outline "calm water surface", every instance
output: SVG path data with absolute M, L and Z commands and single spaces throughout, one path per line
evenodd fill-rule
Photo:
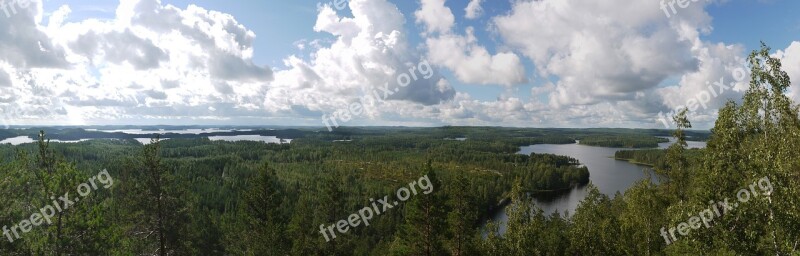
M 234 136 L 209 136 L 208 138 L 213 141 L 226 141 L 230 142 L 241 141 L 258 141 L 268 143 L 274 143 L 278 144 L 291 143 L 292 139 L 281 139 L 274 136 L 249 135 L 248 135 L 238 135 Z
M 213 141 L 227 141 L 231 142 L 242 141 L 252 141 L 268 143 L 283 144 L 291 143 L 292 139 L 281 139 L 274 136 L 248 135 L 236 135 L 234 136 L 209 136 L 208 138 Z M 180 134 L 198 134 L 201 132 L 221 132 L 225 130 L 211 129 L 202 130 L 200 129 L 174 130 L 166 131 L 145 131 L 138 129 L 140 130 L 127 130 L 105 131 L 108 132 L 121 132 L 136 135 L 152 135 L 166 132 Z M 27 143 L 33 143 L 38 141 L 28 136 L 17 136 L 19 137 L 8 138 L 0 141 L 0 144 L 10 144 L 15 146 Z M 73 141 L 51 140 L 49 141 L 53 143 L 76 143 L 91 140 L 93 139 L 82 139 Z M 136 138 L 134 139 L 144 145 L 151 143 L 151 138 Z M 166 140 L 169 138 L 162 138 L 161 141 Z
M 532 153 L 543 154 L 543 153 L 569 156 L 577 159 L 589 169 L 591 182 L 603 194 L 613 197 L 618 192 L 623 193 L 636 182 L 649 176 L 653 181 L 657 181 L 649 167 L 632 164 L 626 161 L 615 160 L 613 157 L 616 151 L 630 149 L 597 147 L 575 144 L 558 145 L 548 144 L 539 144 L 521 147 L 518 153 L 528 155 Z M 558 211 L 560 214 L 573 213 L 582 199 L 588 194 L 587 186 L 573 188 L 569 191 L 553 195 L 538 195 L 533 200 L 534 204 L 543 210 L 546 216 Z M 492 220 L 500 223 L 500 234 L 505 233 L 505 224 L 508 218 L 504 208 L 493 215 Z M 688 142 L 690 148 L 705 148 L 705 142 Z M 670 138 L 670 142 L 659 144 L 659 148 L 665 148 L 674 143 L 674 139 Z

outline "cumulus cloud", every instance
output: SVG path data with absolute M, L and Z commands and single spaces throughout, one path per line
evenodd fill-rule
M 691 54 L 692 42 L 681 38 L 660 11 L 657 2 L 642 1 L 634 3 L 622 1 L 604 1 L 569 0 L 565 1 L 517 1 L 509 14 L 495 18 L 494 23 L 502 37 L 511 45 L 517 48 L 535 63 L 540 74 L 547 76 L 553 75 L 558 77 L 557 88 L 550 98 L 551 104 L 556 107 L 574 104 L 595 104 L 603 101 L 632 99 L 632 92 L 653 88 L 669 76 L 691 71 L 697 69 L 697 61 Z
M 729 99 L 738 99 L 747 86 L 747 79 L 736 79 L 748 50 L 742 45 L 705 41 L 703 35 L 712 32 L 711 18 L 705 10 L 708 2 L 697 2 L 666 19 L 657 2 L 613 0 L 567 0 L 513 1 L 509 12 L 490 18 L 486 28 L 491 42 L 480 42 L 473 27 L 459 25 L 445 0 L 421 0 L 418 9 L 405 15 L 388 0 L 350 0 L 348 14 L 338 14 L 332 6 L 320 6 L 313 29 L 325 38 L 301 39 L 295 43 L 303 54 L 285 56 L 279 67 L 270 67 L 253 62 L 256 34 L 228 14 L 190 5 L 183 9 L 154 0 L 122 0 L 111 17 L 100 19 L 74 19 L 67 5 L 45 15 L 39 0 L 7 19 L 0 19 L 0 109 L 5 122 L 35 124 L 54 119 L 60 124 L 112 123 L 230 122 L 321 124 L 318 117 L 332 113 L 366 97 L 386 96 L 386 101 L 367 101 L 365 115 L 346 125 L 374 124 L 387 125 L 491 125 L 561 127 L 663 127 L 655 120 L 659 112 L 666 113 L 711 90 L 719 93 L 692 112 L 691 120 L 697 128 L 708 128 L 716 118 L 716 109 Z M 794 83 L 788 94 L 800 101 L 800 41 L 776 52 Z M 495 100 L 482 100 L 452 87 L 456 84 L 503 85 L 504 92 Z M 465 9 L 465 19 L 477 19 L 483 15 L 482 0 L 470 0 Z M 419 33 L 422 40 L 418 46 L 409 39 L 410 33 Z M 526 70 L 523 61 L 533 62 L 535 70 Z M 717 82 L 722 80 L 727 89 L 720 91 Z
M 416 22 L 425 25 L 427 33 L 431 33 L 438 32 L 443 33 L 448 32 L 455 23 L 455 20 L 454 16 L 449 8 L 445 6 L 445 0 L 421 0 L 421 8 L 415 12 Z
M 778 51 L 775 57 L 781 59 L 782 65 L 782 69 L 787 72 L 791 80 L 792 84 L 788 92 L 790 96 L 796 102 L 800 102 L 800 41 L 793 41 L 786 49 Z
M 1 69 L 0 70 L 0 87 L 9 87 L 11 86 L 11 82 L 9 74 L 5 71 Z
M 191 5 L 185 9 L 163 4 L 157 0 L 121 0 L 112 19 L 89 19 L 67 22 L 71 9 L 65 5 L 49 15 L 49 24 L 42 24 L 41 1 L 34 1 L 32 5 L 7 19 L 0 19 L 0 46 L 0 66 L 4 74 L 17 74 L 13 76 L 0 76 L 0 84 L 11 84 L 3 92 L 16 100 L 0 105 L 8 115 L 16 115 L 19 122 L 38 123 L 34 114 L 50 108 L 48 115 L 60 116 L 49 119 L 72 124 L 117 122 L 120 118 L 162 120 L 210 116 L 209 105 L 217 106 L 216 114 L 237 112 L 246 116 L 257 116 L 268 84 L 273 78 L 272 69 L 252 62 L 255 34 L 236 21 L 233 16 Z
M 144 39 L 135 35 L 131 30 L 127 29 L 121 32 L 114 31 L 103 34 L 99 34 L 93 31 L 81 35 L 69 45 L 74 52 L 90 59 L 100 58 L 100 61 L 107 61 L 119 65 L 125 63 L 129 64 L 138 70 L 142 70 L 158 68 L 161 61 L 170 61 L 164 50 L 154 45 L 152 41 Z
M 22 8 L 16 5 L 13 9 L 17 13 L 12 13 L 7 17 L 4 13 L 0 21 L 0 55 L 0 60 L 12 65 L 17 68 L 23 69 L 36 68 L 66 68 L 68 64 L 65 58 L 65 52 L 63 47 L 53 44 L 50 36 L 43 32 L 37 25 L 41 22 L 42 4 L 41 0 L 31 0 L 27 8 Z
M 466 83 L 479 84 L 499 84 L 508 86 L 525 82 L 527 81 L 525 69 L 516 53 L 506 51 L 491 55 L 486 48 L 478 44 L 473 27 L 467 27 L 463 36 L 453 33 L 452 11 L 445 5 L 445 0 L 423 0 L 421 7 L 415 14 L 418 23 L 422 23 L 429 33 L 438 32 L 437 36 L 431 36 L 426 39 L 426 45 L 428 49 L 428 57 L 434 64 L 443 66 L 453 71 L 459 80 Z
M 465 17 L 468 19 L 475 19 L 481 16 L 483 12 L 483 10 L 480 4 L 484 1 L 482 0 L 471 0 L 465 9 Z
M 283 60 L 286 68 L 275 73 L 275 79 L 266 95 L 264 102 L 265 108 L 270 111 L 318 117 L 323 113 L 330 113 L 343 108 L 353 102 L 376 93 L 382 98 L 386 95 L 387 105 L 431 105 L 452 99 L 455 93 L 448 83 L 443 84 L 441 75 L 433 69 L 427 70 L 430 75 L 422 74 L 425 61 L 416 50 L 408 46 L 408 41 L 404 27 L 405 18 L 394 5 L 384 0 L 354 0 L 349 2 L 349 6 L 352 11 L 352 17 L 341 17 L 329 6 L 325 6 L 320 10 L 315 27 L 316 31 L 334 35 L 337 39 L 329 45 L 321 47 L 311 54 L 309 62 L 293 55 Z M 370 118 L 377 118 L 391 109 L 372 101 L 366 101 L 366 108 L 373 110 L 366 115 Z M 407 86 L 400 85 L 397 79 L 405 74 L 412 78 L 412 72 L 414 77 Z

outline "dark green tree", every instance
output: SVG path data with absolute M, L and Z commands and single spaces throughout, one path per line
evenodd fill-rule
M 283 191 L 276 177 L 275 170 L 271 168 L 266 163 L 259 168 L 258 173 L 250 189 L 243 195 L 242 210 L 244 212 L 246 227 L 241 231 L 247 235 L 241 236 L 241 240 L 245 245 L 242 254 L 247 255 L 284 255 L 288 253 L 289 247 L 289 240 L 285 235 L 287 222 L 281 211 L 284 204 L 283 200 L 284 198 Z
M 603 194 L 593 185 L 589 185 L 587 196 L 581 201 L 575 213 L 572 217 L 572 226 L 569 231 L 570 243 L 569 254 L 574 255 L 623 255 L 618 239 L 621 238 L 620 227 L 609 197 Z
M 473 242 L 477 234 L 474 226 L 478 219 L 477 206 L 470 192 L 471 188 L 470 184 L 466 177 L 462 176 L 458 176 L 453 179 L 453 183 L 449 187 L 449 202 L 450 211 L 447 215 L 448 224 L 451 237 L 449 244 L 450 253 L 455 256 L 470 255 L 474 255 Z
M 404 222 L 400 230 L 400 241 L 408 250 L 412 255 L 425 255 L 429 256 L 447 254 L 443 241 L 445 241 L 447 231 L 446 220 L 447 216 L 446 201 L 444 197 L 441 182 L 433 168 L 430 160 L 425 167 L 425 174 L 433 187 L 433 191 L 427 195 L 422 193 L 414 196 L 406 205 L 404 215 Z
M 687 144 L 684 130 L 692 127 L 687 116 L 688 109 L 685 108 L 678 112 L 673 118 L 676 128 L 673 134 L 676 142 L 667 149 L 666 160 L 667 169 L 660 172 L 667 177 L 666 183 L 670 194 L 675 197 L 680 201 L 686 200 L 687 189 L 690 187 L 691 175 L 688 161 L 685 154 Z

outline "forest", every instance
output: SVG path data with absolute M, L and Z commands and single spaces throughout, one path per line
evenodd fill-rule
M 522 180 L 527 190 L 533 192 L 565 189 L 589 182 L 588 170 L 573 158 L 542 154 L 519 155 L 519 146 L 540 143 L 574 143 L 574 139 L 547 131 L 521 131 L 519 135 L 508 136 L 503 129 L 446 127 L 426 129 L 398 129 L 378 128 L 343 130 L 330 134 L 295 130 L 292 144 L 267 144 L 259 142 L 231 142 L 211 141 L 198 135 L 193 138 L 173 138 L 143 145 L 132 139 L 112 139 L 92 140 L 76 143 L 49 143 L 50 134 L 76 134 L 77 128 L 40 130 L 37 143 L 0 147 L 0 154 L 5 160 L 0 169 L 9 182 L 3 184 L 2 191 L 4 195 L 3 221 L 10 227 L 50 201 L 47 195 L 74 191 L 74 187 L 105 168 L 117 184 L 110 189 L 97 190 L 58 216 L 59 222 L 35 228 L 10 242 L 6 239 L 0 242 L 3 251 L 12 254 L 102 254 L 119 255 L 142 254 L 192 255 L 201 254 L 226 255 L 331 254 L 370 254 L 389 250 L 397 241 L 383 237 L 399 237 L 410 211 L 401 208 L 376 219 L 370 226 L 358 229 L 328 244 L 317 231 L 319 225 L 340 219 L 380 195 L 393 195 L 396 188 L 434 169 L 436 194 L 454 194 L 437 202 L 444 212 L 456 207 L 468 218 L 450 221 L 462 227 L 471 240 L 482 220 L 509 199 L 508 188 L 515 179 Z M 254 246 L 265 240 L 274 242 L 263 248 Z M 14 136 L 31 132 L 27 130 L 16 130 Z M 448 139 L 460 136 L 470 137 L 463 141 Z M 274 134 L 290 134 L 282 131 L 270 131 Z
M 579 140 L 581 144 L 585 145 L 606 147 L 623 148 L 654 148 L 658 147 L 658 143 L 668 142 L 668 139 L 650 136 L 587 136 Z
M 784 94 L 791 83 L 778 60 L 770 57 L 766 46 L 749 57 L 753 65 L 752 84 L 743 99 L 725 104 L 711 132 L 693 131 L 686 110 L 675 116 L 677 130 L 583 129 L 544 129 L 450 126 L 434 128 L 384 127 L 344 127 L 328 134 L 320 128 L 294 128 L 217 133 L 256 133 L 294 140 L 287 144 L 211 141 L 201 135 L 165 134 L 145 146 L 121 133 L 110 136 L 81 128 L 17 129 L 4 131 L 5 137 L 32 135 L 39 139 L 36 143 L 0 146 L 0 206 L 0 220 L 5 227 L 0 244 L 1 255 L 520 255 L 797 255 L 800 251 L 800 159 L 796 158 L 800 142 L 800 108 Z M 653 165 L 661 183 L 644 179 L 625 192 L 608 197 L 589 184 L 589 192 L 574 213 L 545 215 L 530 199 L 538 192 L 564 189 L 589 183 L 589 170 L 572 157 L 543 154 L 517 155 L 520 146 L 535 144 L 582 144 L 613 147 L 651 147 L 664 139 L 655 136 L 673 136 L 677 142 L 665 150 L 622 151 L 614 157 Z M 413 196 L 410 200 L 329 242 L 320 233 L 320 226 L 336 222 L 372 203 L 369 198 L 383 198 L 425 175 L 431 180 L 432 193 Z M 688 215 L 710 207 L 708 202 L 722 200 L 766 176 L 775 189 L 714 220 L 713 224 L 670 241 L 660 230 L 686 221 Z M 507 231 L 500 235 L 497 222 L 481 228 L 489 215 L 509 201 Z M 87 138 L 76 134 L 87 134 L 102 139 L 73 143 L 48 143 L 51 138 Z M 686 149 L 688 139 L 708 139 L 706 149 Z M 61 195 L 74 197 L 72 204 L 62 203 Z M 47 205 L 65 208 L 47 213 Z M 93 188 L 85 197 L 82 188 Z M 768 60 L 763 63 L 754 61 L 757 57 Z

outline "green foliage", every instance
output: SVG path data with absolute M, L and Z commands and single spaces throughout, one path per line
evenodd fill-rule
M 258 169 L 258 173 L 248 191 L 242 195 L 239 211 L 241 220 L 238 232 L 230 233 L 233 246 L 228 250 L 239 255 L 282 255 L 288 253 L 290 240 L 284 234 L 287 227 L 287 218 L 280 209 L 285 208 L 283 190 L 277 180 L 275 170 L 265 164 Z
M 612 135 L 595 135 L 593 136 L 588 136 L 580 138 L 580 144 L 584 145 L 605 147 L 626 148 L 653 148 L 658 147 L 658 143 L 668 142 L 670 140 L 653 136 L 635 135 L 628 135 L 624 136 Z
M 447 211 L 445 192 L 442 188 L 442 184 L 429 161 L 426 166 L 424 175 L 430 182 L 433 189 L 431 193 L 427 194 L 422 193 L 414 196 L 407 203 L 405 207 L 404 218 L 404 223 L 400 230 L 396 247 L 401 248 L 402 254 L 417 255 L 425 255 L 429 256 L 445 254 L 446 250 L 443 243 L 446 239 L 447 235 L 446 221 Z
M 608 197 L 589 184 L 589 192 L 572 215 L 546 215 L 530 201 L 530 193 L 566 189 L 588 182 L 589 171 L 574 158 L 543 154 L 519 155 L 519 146 L 537 143 L 580 143 L 618 147 L 655 147 L 669 131 L 614 129 L 539 129 L 476 127 L 406 128 L 343 128 L 329 134 L 303 128 L 256 132 L 295 139 L 292 143 L 279 145 L 254 142 L 216 142 L 190 135 L 168 134 L 169 140 L 143 146 L 119 133 L 119 140 L 97 140 L 71 144 L 48 144 L 43 132 L 28 129 L 0 132 L 0 136 L 40 135 L 39 142 L 12 147 L 0 145 L 0 206 L 0 221 L 11 226 L 30 216 L 32 211 L 52 202 L 51 197 L 68 191 L 106 167 L 117 182 L 112 189 L 98 191 L 16 241 L 0 240 L 0 255 L 484 255 L 798 255 L 800 237 L 800 158 L 796 158 L 800 142 L 800 108 L 784 95 L 790 82 L 778 59 L 770 57 L 766 45 L 748 58 L 753 65 L 751 84 L 741 104 L 729 102 L 719 112 L 719 118 L 710 134 L 685 129 L 692 127 L 684 111 L 674 117 L 679 128 L 673 133 L 679 142 L 666 150 L 620 151 L 614 157 L 653 165 L 661 179 L 657 185 L 646 178 L 623 193 Z M 357 226 L 327 243 L 319 231 L 321 225 L 328 226 L 371 204 L 370 198 L 394 197 L 396 190 L 421 176 L 427 174 L 435 190 L 429 194 L 419 194 L 393 209 L 374 217 L 369 225 Z M 772 190 L 715 219 L 711 226 L 699 228 L 667 245 L 660 229 L 673 227 L 708 207 L 710 202 L 736 197 L 736 192 L 768 177 Z M 506 234 L 499 235 L 497 222 L 488 224 L 481 236 L 478 226 L 501 201 L 511 197 Z M 47 129 L 58 138 L 101 135 L 79 129 Z M 709 139 L 706 149 L 685 150 L 688 139 Z
M 450 254 L 456 256 L 474 255 L 476 253 L 473 242 L 478 237 L 474 225 L 478 220 L 478 209 L 473 197 L 469 191 L 470 187 L 469 180 L 462 176 L 454 178 L 450 186 L 447 187 L 447 194 L 449 197 L 448 205 L 451 210 L 447 214 L 447 220 L 451 237 L 448 242 L 448 246 Z
M 789 77 L 781 69 L 780 60 L 769 56 L 769 47 L 763 46 L 761 50 L 753 52 L 748 59 L 752 67 L 750 89 L 746 92 L 742 106 L 731 102 L 721 109 L 703 160 L 695 180 L 696 188 L 689 191 L 691 201 L 682 207 L 693 210 L 693 206 L 705 204 L 709 201 L 732 196 L 739 190 L 766 176 L 774 190 L 770 193 L 741 204 L 733 213 L 716 220 L 714 226 L 707 230 L 694 234 L 680 243 L 709 251 L 720 251 L 722 247 L 727 251 L 735 253 L 782 255 L 798 254 L 800 232 L 800 201 L 800 161 L 797 157 L 797 149 L 800 144 L 800 121 L 798 117 L 798 109 L 784 93 L 790 84 Z

